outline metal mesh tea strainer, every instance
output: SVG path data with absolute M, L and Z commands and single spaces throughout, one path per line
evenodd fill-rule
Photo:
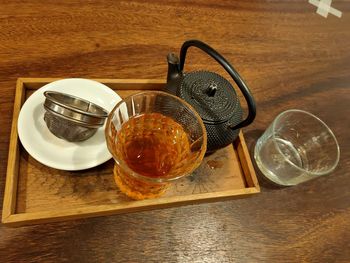
M 86 100 L 64 93 L 52 91 L 47 91 L 43 93 L 46 98 L 44 103 L 44 107 L 46 111 L 44 117 L 45 122 L 49 130 L 56 136 L 71 142 L 83 141 L 95 134 L 98 128 L 103 126 L 106 118 L 108 117 L 108 112 L 100 106 Z

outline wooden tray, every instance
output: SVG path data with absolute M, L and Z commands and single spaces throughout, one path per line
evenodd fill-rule
M 243 134 L 231 145 L 214 153 L 204 159 L 202 164 L 193 175 L 185 177 L 174 182 L 164 197 L 160 198 L 138 201 L 134 201 L 121 194 L 114 182 L 112 174 L 113 159 L 97 167 L 82 171 L 69 172 L 52 169 L 41 164 L 31 157 L 20 144 L 17 133 L 17 119 L 23 102 L 37 89 L 48 83 L 58 79 L 26 78 L 19 78 L 17 84 L 9 151 L 6 183 L 2 217 L 2 222 L 7 225 L 15 226 L 106 215 L 130 212 L 205 202 L 218 201 L 240 197 L 246 197 L 259 192 L 260 190 L 244 139 Z M 157 80 L 97 79 L 101 82 L 113 89 L 122 97 L 138 92 L 139 90 L 162 89 L 166 83 L 162 80 Z

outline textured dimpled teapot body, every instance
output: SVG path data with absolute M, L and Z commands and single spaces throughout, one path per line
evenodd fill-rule
M 173 53 L 169 53 L 167 57 L 168 67 L 167 83 L 165 90 L 183 99 L 194 107 L 201 117 L 205 125 L 207 133 L 207 152 L 211 152 L 224 147 L 230 144 L 236 139 L 241 128 L 247 126 L 254 120 L 256 113 L 256 108 L 254 99 L 248 87 L 235 69 L 230 65 L 228 61 L 212 48 L 203 42 L 196 40 L 189 40 L 182 45 L 180 53 L 180 59 Z M 216 60 L 226 71 L 232 78 L 242 93 L 247 103 L 248 109 L 247 117 L 243 120 L 243 112 L 236 92 L 231 83 L 221 76 L 215 73 L 207 71 L 183 72 L 187 49 L 192 46 L 199 48 Z
M 235 141 L 240 129 L 234 130 L 229 127 L 239 124 L 242 120 L 242 109 L 236 93 L 232 86 L 226 79 L 215 73 L 206 71 L 198 71 L 196 72 L 187 73 L 183 76 L 181 85 L 177 90 L 176 95 L 183 99 L 194 107 L 201 117 L 206 127 L 208 139 L 207 152 L 211 152 L 224 147 Z

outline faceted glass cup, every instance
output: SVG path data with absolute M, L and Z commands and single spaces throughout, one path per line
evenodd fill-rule
M 136 199 L 154 198 L 162 195 L 169 185 L 170 181 L 178 179 L 189 174 L 200 165 L 206 151 L 207 139 L 205 127 L 198 113 L 185 101 L 173 95 L 159 91 L 148 91 L 129 96 L 117 104 L 108 117 L 105 131 L 107 146 L 115 161 L 114 174 L 115 181 L 121 191 L 131 198 Z
M 288 110 L 279 114 L 256 143 L 254 157 L 259 168 L 264 175 L 272 181 L 278 184 L 287 186 L 301 183 L 320 176 L 328 174 L 334 170 L 338 163 L 340 155 L 339 147 L 336 139 L 333 133 L 325 123 L 315 116 L 305 111 L 292 109 L 294 110 Z

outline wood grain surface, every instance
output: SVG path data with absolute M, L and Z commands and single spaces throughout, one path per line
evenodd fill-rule
M 350 256 L 350 106 L 350 1 L 333 0 L 332 5 L 343 12 L 341 19 L 331 15 L 326 19 L 316 14 L 316 8 L 305 0 L 283 1 L 93 1 L 15 1 L 1 1 L 0 16 L 0 202 L 2 204 L 16 81 L 17 77 L 149 78 L 165 78 L 167 70 L 165 56 L 170 51 L 178 52 L 183 41 L 193 38 L 205 41 L 225 56 L 242 75 L 250 87 L 257 101 L 258 114 L 253 124 L 244 129 L 248 147 L 251 152 L 259 136 L 279 112 L 292 108 L 307 110 L 317 115 L 329 125 L 337 137 L 342 152 L 338 168 L 332 174 L 295 187 L 281 188 L 270 184 L 258 173 L 262 193 L 247 199 L 88 219 L 18 228 L 14 229 L 0 226 L 0 258 L 2 262 L 350 262 Z M 190 49 L 185 70 L 205 69 L 215 71 L 226 76 L 220 67 L 198 50 Z
M 234 143 L 205 157 L 201 165 L 191 175 L 172 182 L 163 197 L 139 201 L 132 200 L 120 192 L 113 178 L 113 159 L 92 169 L 71 172 L 54 169 L 46 166 L 37 161 L 26 152 L 23 147 L 12 147 L 18 143 L 17 125 L 11 132 L 8 167 L 7 172 L 2 222 L 14 226 L 43 223 L 98 216 L 132 212 L 171 207 L 187 204 L 202 203 L 247 197 L 260 191 L 256 176 L 242 132 Z M 99 81 L 117 92 L 123 98 L 144 90 L 164 90 L 165 80 L 138 79 L 134 80 L 130 79 L 109 80 L 105 79 Z M 43 78 L 19 78 L 17 82 L 14 112 L 14 120 L 18 119 L 19 110 L 23 101 L 22 96 L 29 100 L 35 90 L 57 79 Z
M 132 200 L 126 197 L 118 188 L 113 178 L 113 160 L 93 168 L 80 171 L 62 171 L 45 166 L 30 156 L 20 143 L 17 132 L 17 122 L 20 109 L 25 99 L 29 100 L 34 92 L 46 84 L 56 80 L 56 78 L 18 78 L 16 87 L 8 162 L 7 167 L 5 191 L 2 212 L 2 222 L 8 226 L 19 226 L 60 221 L 141 211 L 185 205 L 214 202 L 247 197 L 260 192 L 256 175 L 242 131 L 231 145 L 205 156 L 201 164 L 191 175 L 170 183 L 166 192 L 162 197 L 139 201 Z M 165 85 L 165 80 L 139 79 L 95 79 L 111 88 L 123 98 L 145 90 L 163 90 Z M 77 151 L 76 156 L 86 153 Z M 61 144 L 56 139 L 51 142 Z M 51 135 L 45 140 L 51 140 Z M 34 117 L 35 121 L 39 119 Z

